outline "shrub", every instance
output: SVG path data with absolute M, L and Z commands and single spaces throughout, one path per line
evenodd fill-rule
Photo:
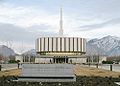
M 102 64 L 113 64 L 115 62 L 111 61 L 102 61 Z
M 9 60 L 9 63 L 17 63 L 17 61 L 13 60 Z

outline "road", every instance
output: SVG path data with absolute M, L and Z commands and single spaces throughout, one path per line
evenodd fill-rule
M 120 64 L 112 64 L 112 71 L 119 72 L 120 72 Z M 103 65 L 99 65 L 98 68 L 108 70 L 110 70 L 110 64 L 101 64 Z M 90 67 L 92 67 L 96 68 L 96 65 L 90 65 Z M 81 65 L 84 66 L 89 66 L 87 65 Z

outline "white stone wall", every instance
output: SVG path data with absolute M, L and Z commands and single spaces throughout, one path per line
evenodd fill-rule
M 86 63 L 87 62 L 87 58 L 69 58 L 68 60 L 68 64 L 69 62 L 70 64 L 72 59 L 72 63 Z M 50 59 L 52 63 L 53 62 L 53 58 L 35 58 L 35 63 L 50 63 Z
M 53 59 L 51 58 L 35 58 L 35 63 L 50 63 L 50 59 L 53 63 Z
M 69 64 L 71 59 L 72 61 L 72 63 L 86 63 L 87 62 L 87 58 L 69 58 Z
M 48 51 L 53 52 L 57 52 L 57 51 L 61 52 L 65 51 L 63 52 L 76 52 L 74 51 L 79 52 L 86 52 L 86 40 L 84 38 L 70 37 L 40 37 L 42 38 L 38 38 L 36 42 L 38 42 L 36 44 L 36 48 L 37 52 L 50 52 Z

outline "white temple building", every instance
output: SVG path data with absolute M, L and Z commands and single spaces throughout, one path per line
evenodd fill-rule
M 36 50 L 38 55 L 37 56 L 35 59 L 35 63 L 86 63 L 87 60 L 85 59 L 88 59 L 82 56 L 86 53 L 86 40 L 85 38 L 75 37 L 64 37 L 63 32 L 63 26 L 62 13 L 62 9 L 61 7 L 60 14 L 60 25 L 59 36 L 53 37 L 41 37 L 37 38 L 36 43 Z

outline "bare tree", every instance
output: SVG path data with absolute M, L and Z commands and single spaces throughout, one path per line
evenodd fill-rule
M 2 57 L 4 56 L 0 54 L 0 61 L 3 60 L 4 57 Z

